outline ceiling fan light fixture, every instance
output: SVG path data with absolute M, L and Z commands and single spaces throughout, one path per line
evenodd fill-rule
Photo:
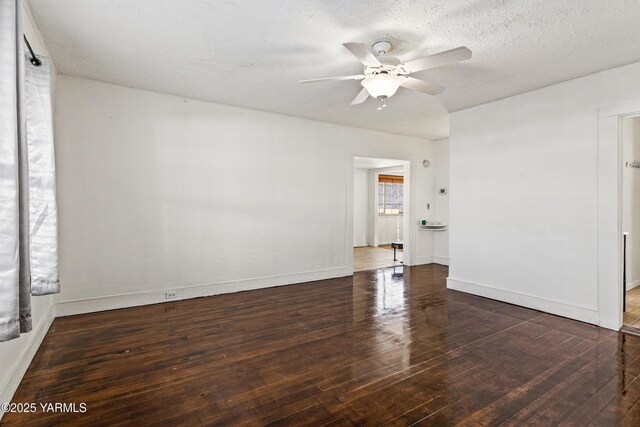
M 378 74 L 373 76 L 365 78 L 361 83 L 364 88 L 366 88 L 370 95 L 375 98 L 387 98 L 395 94 L 399 87 L 407 77 L 384 74 Z
M 352 53 L 364 66 L 362 74 L 333 77 L 328 77 L 299 81 L 299 83 L 311 83 L 329 81 L 361 80 L 362 88 L 351 102 L 351 106 L 363 104 L 370 96 L 378 100 L 378 110 L 382 110 L 386 105 L 386 99 L 394 95 L 400 86 L 406 89 L 434 96 L 443 92 L 445 87 L 434 84 L 412 77 L 413 73 L 460 62 L 471 58 L 472 54 L 471 50 L 463 46 L 412 60 L 401 62 L 397 57 L 387 56 L 392 47 L 390 42 L 384 40 L 375 43 L 372 48 L 363 43 L 355 42 L 342 43 L 344 47 Z

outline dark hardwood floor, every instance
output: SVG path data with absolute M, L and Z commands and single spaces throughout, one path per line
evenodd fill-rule
M 633 328 L 640 329 L 640 286 L 631 289 L 626 292 L 626 311 L 624 312 L 623 321 L 624 325 L 629 326 Z
M 8 425 L 189 425 L 401 425 L 570 425 L 577 426 L 640 425 L 640 339 L 535 311 L 445 289 L 446 267 L 431 265 L 404 269 L 404 277 L 392 277 L 393 269 L 357 273 L 352 277 L 56 319 L 16 394 L 14 402 L 87 403 L 87 413 L 6 414 L 2 421 Z

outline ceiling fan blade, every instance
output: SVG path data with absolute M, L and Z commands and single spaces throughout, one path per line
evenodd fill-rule
M 401 85 L 402 87 L 416 91 L 422 92 L 431 95 L 436 95 L 443 92 L 445 89 L 444 87 L 426 82 L 412 77 L 407 77 Z
M 350 76 L 329 77 L 323 78 L 314 79 L 302 80 L 298 82 L 298 83 L 302 84 L 320 82 L 325 81 L 331 81 L 352 80 L 360 80 L 364 79 L 365 75 L 352 75 Z
M 463 46 L 450 50 L 408 61 L 401 66 L 410 73 L 438 67 L 466 60 L 471 58 L 472 54 L 471 50 Z
M 350 105 L 356 105 L 360 104 L 364 102 L 368 99 L 369 95 L 369 93 L 366 88 L 363 88 L 353 100 Z
M 357 58 L 365 65 L 374 67 L 382 65 L 375 55 L 364 43 L 354 42 L 350 42 L 342 44 L 346 48 Z

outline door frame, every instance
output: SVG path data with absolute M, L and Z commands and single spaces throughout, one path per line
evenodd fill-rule
M 598 295 L 599 325 L 608 329 L 619 330 L 623 325 L 623 302 L 622 279 L 623 275 L 622 196 L 623 152 L 622 154 L 623 118 L 640 116 L 640 99 L 623 103 L 600 106 L 599 110 L 598 151 Z
M 417 236 L 417 227 L 410 224 L 416 224 L 415 193 L 415 186 L 412 185 L 412 171 L 415 171 L 418 160 L 417 156 L 404 153 L 378 151 L 376 150 L 357 149 L 348 153 L 346 157 L 346 170 L 348 171 L 346 179 L 347 184 L 346 199 L 346 262 L 347 268 L 353 275 L 353 237 L 354 215 L 354 157 L 360 157 L 390 159 L 401 161 L 403 165 L 404 180 L 403 201 L 404 206 L 403 225 L 403 264 L 407 266 L 415 265 L 415 244 Z

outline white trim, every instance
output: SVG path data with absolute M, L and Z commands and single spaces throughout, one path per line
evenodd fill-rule
M 414 154 L 362 148 L 354 148 L 352 152 L 348 150 L 346 162 L 347 170 L 347 189 L 346 193 L 347 225 L 346 229 L 347 239 L 347 266 L 353 274 L 353 209 L 354 198 L 353 193 L 353 179 L 354 157 L 380 158 L 397 160 L 403 164 L 404 188 L 403 201 L 404 205 L 403 222 L 403 239 L 404 243 L 403 256 L 404 265 L 408 266 L 415 265 L 415 260 L 417 233 L 414 227 L 410 227 L 410 223 L 415 223 L 416 214 L 415 197 L 416 187 L 412 183 L 412 174 L 416 173 L 418 167 L 411 167 L 418 164 L 418 156 Z M 372 246 L 377 248 L 377 213 L 374 208 L 372 212 L 374 229 Z
M 640 279 L 639 279 L 632 282 L 626 284 L 626 290 L 628 291 L 636 287 L 640 286 Z
M 10 367 L 4 383 L 0 387 L 0 403 L 7 403 L 11 401 L 31 362 L 38 350 L 55 317 L 55 304 L 52 304 L 42 320 L 38 325 L 36 329 L 25 335 L 23 337 L 29 340 L 23 347 L 21 352 Z M 5 412 L 0 410 L 0 420 Z
M 623 297 L 622 286 L 622 271 L 623 267 L 622 248 L 622 118 L 640 114 L 640 99 L 621 103 L 601 105 L 599 109 L 598 136 L 598 297 L 598 308 L 600 316 L 600 326 L 617 330 L 623 325 L 622 301 Z
M 434 256 L 423 256 L 419 257 L 414 257 L 415 264 L 412 265 L 436 264 L 442 265 L 449 266 L 450 258 L 446 257 Z
M 434 256 L 434 263 L 442 265 L 449 266 L 450 260 L 450 258 L 448 257 Z
M 435 263 L 435 261 L 433 256 L 421 256 L 419 257 L 414 257 L 414 263 L 411 265 L 418 265 L 431 264 Z
M 284 275 L 207 284 L 189 286 L 119 294 L 63 301 L 56 301 L 56 313 L 57 317 L 123 308 L 181 300 L 257 289 L 309 282 L 353 275 L 348 267 L 337 268 Z M 176 293 L 176 298 L 167 300 L 165 294 L 169 292 Z
M 585 322 L 593 324 L 599 324 L 599 314 L 597 310 L 590 308 L 574 305 L 559 301 L 547 299 L 531 295 L 493 287 L 486 285 L 473 283 L 451 278 L 447 278 L 447 288 L 517 305 Z M 604 325 L 599 326 L 608 327 Z
M 604 104 L 600 106 L 599 111 L 599 117 L 601 118 L 623 116 L 627 116 L 637 114 L 640 110 L 640 99 L 636 99 L 625 102 L 614 104 Z

